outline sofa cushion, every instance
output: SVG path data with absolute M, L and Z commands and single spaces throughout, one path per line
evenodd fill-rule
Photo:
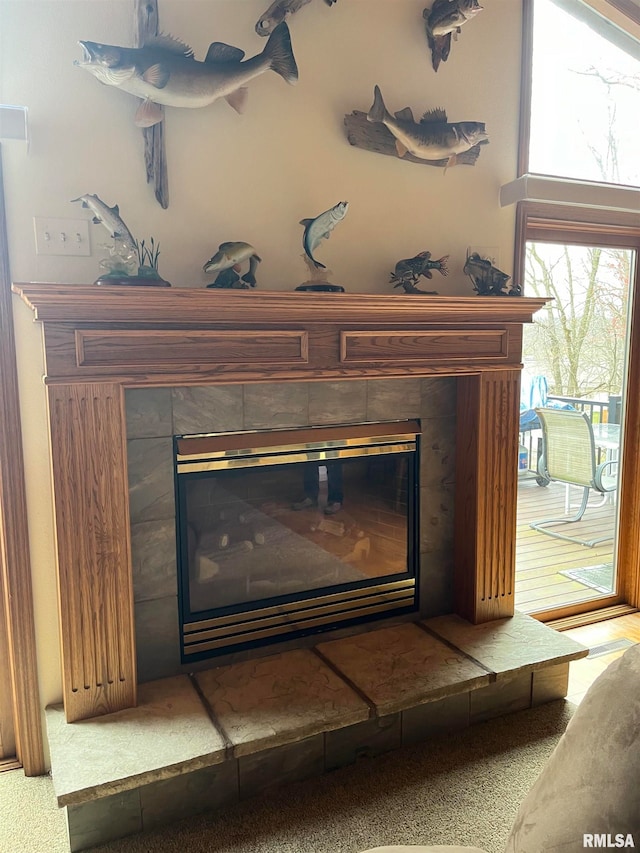
M 640 644 L 632 647 L 610 665 L 590 687 L 547 763 L 520 807 L 507 842 L 506 853 L 572 853 L 590 846 L 629 846 L 629 834 L 635 847 L 640 847 Z M 599 835 L 598 843 L 583 838 L 584 834 Z

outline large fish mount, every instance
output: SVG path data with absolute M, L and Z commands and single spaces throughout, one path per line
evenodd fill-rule
M 376 153 L 392 156 L 407 162 L 442 168 L 446 168 L 449 163 L 449 158 L 434 160 L 421 159 L 408 152 L 400 158 L 396 146 L 396 139 L 383 123 L 369 121 L 366 112 L 355 110 L 350 114 L 345 115 L 344 122 L 349 143 L 353 146 Z M 456 155 L 456 165 L 475 165 L 480 153 L 482 145 L 488 144 L 488 139 L 475 145 L 468 150 Z
M 430 8 L 425 8 L 423 14 L 428 44 L 431 51 L 433 68 L 436 72 L 440 64 L 448 59 L 451 48 L 451 39 L 456 39 L 461 30 L 462 25 L 473 19 L 483 8 L 477 0 L 435 0 Z
M 260 17 L 255 26 L 255 30 L 258 35 L 265 37 L 271 34 L 278 24 L 286 20 L 292 15 L 308 4 L 312 0 L 275 0 L 269 7 Z M 332 6 L 338 0 L 323 0 L 328 6 Z
M 291 84 L 297 83 L 298 70 L 292 48 L 289 30 L 286 23 L 282 22 L 274 29 L 261 53 L 247 59 L 243 50 L 224 43 L 212 42 L 203 62 L 196 60 L 192 48 L 170 36 L 161 36 L 145 43 L 143 47 L 131 48 L 79 40 L 84 56 L 73 64 L 84 69 L 102 83 L 140 98 L 141 102 L 136 112 L 135 123 L 141 127 L 150 127 L 162 121 L 164 114 L 160 107 L 201 108 L 223 98 L 238 112 L 242 113 L 248 92 L 247 83 L 267 71 L 274 71 Z

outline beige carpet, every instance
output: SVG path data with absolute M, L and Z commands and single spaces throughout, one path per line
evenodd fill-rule
M 491 853 L 501 853 L 517 808 L 546 761 L 576 707 L 561 701 L 475 726 L 461 734 L 389 753 L 374 759 L 364 759 L 350 767 L 242 803 L 220 815 L 206 815 L 93 849 L 102 853 L 318 853 L 354 853 L 373 846 L 388 844 L 445 844 L 476 845 Z M 63 853 L 68 850 L 63 811 L 56 807 L 50 778 L 26 779 L 20 770 L 0 774 L 0 850 L 4 853 Z

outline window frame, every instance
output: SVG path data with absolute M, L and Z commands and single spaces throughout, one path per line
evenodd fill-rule
M 534 31 L 534 8 L 536 0 L 522 0 L 522 35 L 521 40 L 522 54 L 520 94 L 520 108 L 517 157 L 517 173 L 519 177 L 530 174 L 542 177 L 548 177 L 556 180 L 598 186 L 604 184 L 611 187 L 629 187 L 637 190 L 640 197 L 640 188 L 624 184 L 617 184 L 590 179 L 580 179 L 540 172 L 531 173 L 529 170 L 530 160 L 531 110 L 532 104 Z M 629 18 L 629 34 L 631 38 L 640 41 L 640 33 L 631 32 L 640 25 L 640 10 L 622 0 L 605 0 L 606 4 Z M 579 0 L 584 4 L 593 7 L 589 0 Z M 599 9 L 593 9 L 599 14 L 604 14 Z
M 617 593 L 597 600 L 558 608 L 537 614 L 537 618 L 548 621 L 582 616 L 587 622 L 591 617 L 585 615 L 624 605 L 634 609 L 640 609 L 640 395 L 630 394 L 629 389 L 640 387 L 640 218 L 637 212 L 600 206 L 588 206 L 525 199 L 517 202 L 515 231 L 514 280 L 524 282 L 525 254 L 527 241 L 597 245 L 630 249 L 636 253 L 633 279 L 630 283 L 630 314 L 627 389 L 624 405 L 625 416 L 623 438 L 622 474 L 619 492 L 620 502 L 617 551 Z M 518 152 L 518 177 L 528 175 L 533 73 L 533 9 L 535 0 L 523 0 L 521 83 Z M 588 187 L 595 182 L 571 180 L 573 184 L 578 183 Z

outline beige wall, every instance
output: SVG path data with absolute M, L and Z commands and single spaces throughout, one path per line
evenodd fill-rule
M 291 290 L 308 276 L 302 254 L 300 219 L 316 215 L 344 198 L 351 203 L 346 219 L 316 253 L 334 272 L 333 280 L 354 292 L 394 293 L 388 276 L 396 261 L 428 248 L 435 256 L 451 254 L 449 278 L 434 277 L 432 284 L 442 294 L 472 294 L 471 282 L 462 273 L 467 247 L 495 247 L 499 267 L 511 273 L 515 211 L 498 207 L 499 186 L 516 177 L 521 9 L 519 0 L 487 0 L 484 11 L 462 31 L 448 61 L 433 73 L 422 20 L 425 0 L 340 0 L 333 8 L 315 0 L 289 21 L 300 75 L 296 88 L 269 72 L 252 82 L 246 113 L 241 117 L 222 101 L 202 110 L 167 110 L 166 129 L 171 205 L 163 211 L 145 182 L 141 132 L 133 125 L 134 98 L 102 85 L 72 62 L 81 56 L 78 39 L 131 44 L 134 3 L 117 0 L 0 0 L 0 102 L 30 107 L 31 146 L 12 141 L 3 145 L 11 266 L 14 279 L 90 284 L 97 276 L 107 231 L 91 225 L 92 257 L 64 259 L 35 255 L 32 216 L 69 218 L 90 216 L 69 200 L 84 193 L 97 193 L 108 205 L 118 203 L 124 220 L 139 239 L 153 237 L 161 244 L 160 273 L 176 286 L 201 287 L 211 280 L 201 269 L 222 240 L 248 240 L 263 258 L 257 277 L 261 289 Z M 40 332 L 26 307 L 16 299 L 15 304 L 42 704 L 60 699 L 51 498 L 47 475 L 47 439 Z M 475 167 L 460 166 L 447 170 L 404 162 L 351 147 L 344 136 L 343 117 L 355 109 L 367 111 L 377 82 L 391 112 L 410 104 L 416 115 L 439 105 L 447 109 L 450 121 L 485 120 L 490 138 Z M 160 0 L 161 27 L 192 45 L 198 59 L 203 59 L 210 41 L 219 40 L 242 47 L 250 57 L 265 46 L 253 28 L 269 0 Z

